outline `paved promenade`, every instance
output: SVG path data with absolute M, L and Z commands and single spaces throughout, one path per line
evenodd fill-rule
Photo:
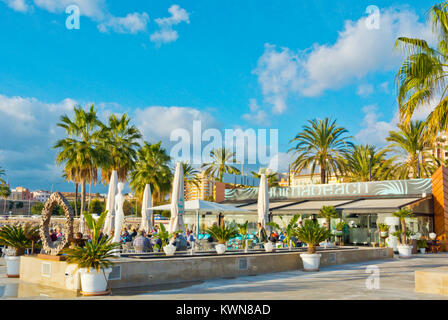
M 76 297 L 73 293 L 24 283 L 17 279 L 6 279 L 4 261 L 0 259 L 0 299 L 117 299 L 183 299 L 188 300 L 205 299 L 219 300 L 282 299 L 280 300 L 297 299 L 303 300 L 310 299 L 367 299 L 371 300 L 380 299 L 448 299 L 448 296 L 423 294 L 414 292 L 414 271 L 429 268 L 448 266 L 448 253 L 433 255 L 415 255 L 412 259 L 404 260 L 396 258 L 385 261 L 372 261 L 364 263 L 349 264 L 323 268 L 319 273 L 306 273 L 301 271 L 287 272 L 230 279 L 221 279 L 196 283 L 140 288 L 114 289 L 112 296 L 97 298 Z M 378 266 L 380 273 L 379 289 L 369 289 L 366 285 L 366 281 L 371 273 L 366 273 L 366 268 L 373 265 Z

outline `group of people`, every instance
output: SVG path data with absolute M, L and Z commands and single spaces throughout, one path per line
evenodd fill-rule
M 258 243 L 263 244 L 267 242 L 271 242 L 275 244 L 277 242 L 283 242 L 286 238 L 286 234 L 282 231 L 278 232 L 274 230 L 271 232 L 269 236 L 268 235 L 266 229 L 261 225 L 263 224 L 259 223 L 257 225 L 258 232 L 257 230 L 257 235 Z M 299 240 L 295 237 L 293 235 L 290 239 L 293 243 L 292 245 L 296 247 L 300 247 L 304 244 Z M 301 221 L 299 223 L 301 226 Z
M 125 228 L 122 233 L 122 244 L 131 243 L 136 253 L 146 252 L 150 252 L 161 249 L 163 245 L 162 239 L 156 236 L 159 231 L 157 225 L 152 231 L 148 233 L 143 230 L 137 231 L 134 229 L 129 233 Z M 171 239 L 169 240 L 169 244 L 176 246 L 176 251 L 185 251 L 192 246 L 195 240 L 196 240 L 191 230 L 187 229 L 185 233 L 178 233 L 180 232 L 173 233 Z M 155 239 L 152 241 L 150 240 Z
M 54 228 L 56 229 L 50 229 L 49 232 L 50 238 L 53 242 L 58 241 L 62 238 L 63 234 L 62 235 L 61 228 L 59 227 Z

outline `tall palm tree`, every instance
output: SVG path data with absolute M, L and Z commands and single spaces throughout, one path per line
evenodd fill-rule
M 424 135 L 425 123 L 422 121 L 412 121 L 407 124 L 398 124 L 398 131 L 390 131 L 386 140 L 390 142 L 389 147 L 407 159 L 395 164 L 396 172 L 395 171 L 396 178 L 403 179 L 414 178 L 418 178 L 420 172 L 420 177 L 425 176 L 430 176 L 429 164 L 423 160 L 421 161 L 418 159 L 420 154 L 428 144 Z
M 393 171 L 393 163 L 396 157 L 387 158 L 388 149 L 377 150 L 375 146 L 371 145 L 354 145 L 345 155 L 345 176 L 349 181 L 358 182 L 375 181 L 386 180 L 392 177 Z
M 337 176 L 343 172 L 344 166 L 344 162 L 342 156 L 347 153 L 348 148 L 352 146 L 352 142 L 348 141 L 351 137 L 346 135 L 348 132 L 345 128 L 337 126 L 336 121 L 325 118 L 324 120 L 318 119 L 308 120 L 309 125 L 303 126 L 304 130 L 296 135 L 296 137 L 289 142 L 297 144 L 288 151 L 297 154 L 296 160 L 292 163 L 291 167 L 292 171 L 299 173 L 306 168 L 311 168 L 311 176 L 313 176 L 317 167 L 320 167 L 321 183 L 325 185 L 327 171 L 331 171 Z
M 143 145 L 137 152 L 137 160 L 134 168 L 130 175 L 130 187 L 139 198 L 143 193 L 146 184 L 150 184 L 152 200 L 154 205 L 157 201 L 162 201 L 164 195 L 170 191 L 173 174 L 170 169 L 169 164 L 171 158 L 167 153 L 165 149 L 161 147 L 161 142 L 153 145 L 145 141 Z
M 435 36 L 439 42 L 436 48 L 431 48 L 428 44 L 426 40 L 413 38 L 401 37 L 396 40 L 395 47 L 401 50 L 407 55 L 396 76 L 396 84 L 398 92 L 398 100 L 401 116 L 406 124 L 410 122 L 414 113 L 422 107 L 431 103 L 437 100 L 437 105 L 427 118 L 428 130 L 428 137 L 434 139 L 436 135 L 437 131 L 447 131 L 448 127 L 448 92 L 447 88 L 448 72 L 447 66 L 448 60 L 448 0 L 433 6 L 429 12 L 429 18 Z
M 0 166 L 0 184 L 4 184 L 5 182 L 2 178 L 2 176 L 5 176 L 5 170 L 3 170 Z
M 1 196 L 4 200 L 4 214 L 6 214 L 6 210 L 7 198 L 11 195 L 11 191 L 9 187 L 5 184 L 1 184 L 3 185 L 0 185 L 0 198 Z
M 268 185 L 270 187 L 277 187 L 279 184 L 278 177 L 278 173 L 274 172 L 267 168 L 259 168 L 261 169 L 257 172 L 251 171 L 253 172 L 251 172 L 254 178 L 256 178 L 260 179 L 262 174 L 265 174 L 267 179 Z
M 81 214 L 85 209 L 86 183 L 92 183 L 96 184 L 98 168 L 110 162 L 110 157 L 106 150 L 102 146 L 99 141 L 100 133 L 99 129 L 102 125 L 98 119 L 93 105 L 86 111 L 79 107 L 74 107 L 74 119 L 72 120 L 66 115 L 61 116 L 60 121 L 57 125 L 65 129 L 67 137 L 58 141 L 54 146 L 59 152 L 56 159 L 56 163 L 60 164 L 64 163 L 64 172 L 69 173 L 68 177 L 81 185 Z
M 134 166 L 137 156 L 136 150 L 139 146 L 138 140 L 142 138 L 142 135 L 137 127 L 133 125 L 130 125 L 130 118 L 124 113 L 119 119 L 116 115 L 110 115 L 108 125 L 103 125 L 100 134 L 100 139 L 105 149 L 107 150 L 111 157 L 111 164 L 102 166 L 101 171 L 102 181 L 108 183 L 109 183 L 112 171 L 117 170 L 118 180 L 122 182 L 126 181 L 129 171 L 131 171 Z
M 187 162 L 181 162 L 183 169 L 184 177 L 184 181 L 186 185 L 193 185 L 197 187 L 199 187 L 201 182 L 200 175 L 200 171 L 191 166 L 191 164 Z
M 217 181 L 222 182 L 224 173 L 240 174 L 240 170 L 235 167 L 237 166 L 231 165 L 237 163 L 235 156 L 237 154 L 228 149 L 224 148 L 219 148 L 211 151 L 209 156 L 214 160 L 210 163 L 204 163 L 201 168 L 205 168 L 206 175 L 211 177 L 215 177 Z

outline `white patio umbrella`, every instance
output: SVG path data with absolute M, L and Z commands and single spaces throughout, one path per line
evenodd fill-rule
M 151 189 L 149 184 L 146 184 L 143 196 L 142 207 L 142 212 L 141 210 L 142 218 L 140 228 L 141 230 L 145 230 L 147 232 L 151 231 L 153 226 L 152 225 L 152 215 L 153 213 L 151 209 L 152 205 L 151 193 Z
M 186 231 L 183 220 L 184 206 L 184 181 L 183 168 L 181 163 L 177 163 L 173 183 L 171 198 L 171 203 L 170 207 L 171 213 L 171 217 L 168 229 L 168 232 L 172 233 L 178 230 Z
M 114 230 L 115 205 L 115 197 L 117 188 L 118 176 L 116 171 L 114 170 L 111 175 L 109 186 L 108 195 L 106 205 L 107 215 L 105 221 L 103 232 L 106 235 L 111 235 L 112 230 Z
M 264 228 L 266 227 L 266 223 L 268 219 L 269 209 L 269 191 L 268 186 L 267 179 L 265 174 L 262 174 L 260 180 L 260 184 L 258 192 L 258 203 L 257 207 L 258 211 L 258 222 L 261 223 L 262 227 Z

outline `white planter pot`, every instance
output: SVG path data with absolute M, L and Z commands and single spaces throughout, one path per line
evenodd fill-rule
M 383 238 L 387 238 L 388 236 L 388 232 L 387 231 L 384 231 L 380 232 L 380 237 Z
M 81 288 L 83 294 L 90 295 L 99 295 L 107 293 L 107 280 L 113 268 L 102 269 L 98 273 L 94 268 L 90 268 L 90 271 L 86 268 L 81 268 L 79 271 L 81 279 Z
M 426 248 L 420 248 L 420 253 L 425 254 L 426 250 Z
M 429 236 L 431 240 L 436 240 L 437 236 L 437 234 L 435 233 L 430 233 Z
M 20 257 L 16 256 L 5 256 L 6 263 L 7 269 L 7 277 L 10 278 L 19 278 L 20 272 Z
M 176 246 L 172 245 L 167 245 L 163 247 L 163 249 L 166 255 L 169 256 L 173 256 L 176 250 Z
M 224 244 L 219 244 L 215 246 L 215 251 L 216 249 L 217 254 L 224 254 L 226 250 L 226 245 Z
M 343 237 L 343 231 L 339 230 L 336 230 L 335 232 L 335 236 L 341 237 L 342 235 Z
M 319 271 L 320 266 L 320 262 L 321 254 L 301 254 L 300 256 L 302 260 L 303 264 L 304 271 Z
M 269 242 L 264 244 L 264 248 L 266 252 L 272 252 L 274 248 L 274 247 L 273 243 Z
M 412 250 L 413 246 L 402 245 L 398 245 L 397 248 L 399 253 L 399 257 L 402 258 L 410 258 L 412 254 Z

